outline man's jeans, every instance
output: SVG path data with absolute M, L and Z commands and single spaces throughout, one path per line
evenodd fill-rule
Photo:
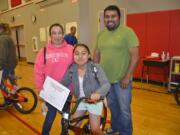
M 57 109 L 48 103 L 46 103 L 47 107 L 48 107 L 48 111 L 44 122 L 42 131 L 42 135 L 49 135 L 50 133 L 51 128 L 56 115 Z M 70 110 L 70 103 L 68 102 L 66 102 L 63 109 L 63 112 L 67 112 L 67 114 Z M 70 101 L 72 98 L 72 96 L 69 96 L 67 100 Z M 62 121 L 61 123 L 62 128 L 63 126 Z
M 121 135 L 132 135 L 132 123 L 131 112 L 131 108 L 130 103 L 131 105 L 132 89 L 132 82 L 130 82 L 127 89 L 123 89 L 119 86 L 122 84 L 118 83 L 115 83 L 111 84 L 111 88 L 109 93 L 107 97 L 108 103 L 111 113 L 111 127 L 114 131 L 118 131 Z

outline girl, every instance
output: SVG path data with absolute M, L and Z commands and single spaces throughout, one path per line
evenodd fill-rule
M 77 44 L 74 48 L 73 52 L 74 58 L 74 63 L 70 66 L 65 75 L 63 80 L 60 82 L 64 85 L 67 86 L 71 83 L 73 84 L 74 90 L 74 95 L 76 99 L 80 98 L 81 97 L 89 97 L 94 100 L 99 100 L 102 95 L 102 97 L 106 96 L 107 92 L 109 91 L 110 85 L 102 69 L 98 64 L 94 64 L 90 59 L 90 51 L 88 47 L 86 45 L 82 44 Z M 103 105 L 102 101 L 95 104 L 91 104 L 83 102 L 79 104 L 79 106 L 73 117 L 78 117 L 84 115 L 88 110 L 90 124 L 93 135 L 102 135 L 103 133 L 100 128 L 100 119 L 103 107 Z M 76 126 L 80 126 L 81 123 L 80 123 Z

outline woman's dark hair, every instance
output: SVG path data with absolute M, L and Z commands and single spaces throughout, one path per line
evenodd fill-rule
M 63 34 L 64 32 L 64 30 L 62 25 L 58 23 L 55 23 L 51 25 L 49 29 L 49 34 L 51 37 L 51 32 L 52 28 L 58 26 L 56 27 L 60 27 L 62 31 Z
M 105 12 L 110 10 L 111 11 L 116 11 L 120 19 L 121 15 L 121 13 L 119 8 L 115 5 L 111 5 L 109 6 L 104 9 L 104 15 L 105 17 Z
M 5 28 L 4 23 L 0 23 L 0 28 L 3 29 Z
M 91 55 L 89 47 L 87 45 L 80 43 L 79 43 L 75 45 L 73 50 L 73 54 L 74 53 L 77 47 L 84 47 L 87 51 L 89 55 Z M 91 57 L 87 60 L 91 61 L 92 60 Z
M 11 30 L 9 24 L 7 23 L 0 23 L 0 29 L 3 29 L 2 33 L 5 34 L 10 35 L 11 34 Z

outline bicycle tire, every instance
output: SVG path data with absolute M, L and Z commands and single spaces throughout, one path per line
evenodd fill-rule
M 178 85 L 174 91 L 174 97 L 177 104 L 180 105 L 180 85 Z
M 26 87 L 23 87 L 19 88 L 16 92 L 16 93 L 24 96 L 25 98 L 26 96 L 27 101 L 23 102 L 18 101 L 17 103 L 14 103 L 14 105 L 17 111 L 21 112 L 19 113 L 27 114 L 31 113 L 36 108 L 37 104 L 38 101 L 37 96 L 34 91 L 33 89 Z
M 107 117 L 107 108 L 105 104 L 103 102 L 103 116 L 101 116 L 101 123 L 100 127 L 101 125 L 101 130 L 103 131 L 105 129 Z
M 0 108 L 5 106 L 5 99 L 3 95 L 2 95 L 0 91 Z

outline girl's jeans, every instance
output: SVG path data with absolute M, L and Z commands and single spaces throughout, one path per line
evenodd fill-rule
M 48 103 L 46 103 L 47 107 L 48 107 L 48 111 L 44 122 L 42 131 L 42 135 L 49 135 L 50 134 L 50 130 L 51 128 L 56 115 L 57 109 Z M 69 112 L 70 110 L 70 102 L 66 102 L 63 109 L 63 112 Z M 69 96 L 67 100 L 70 101 L 72 98 L 72 96 Z M 63 129 L 63 125 L 61 121 L 61 125 Z

